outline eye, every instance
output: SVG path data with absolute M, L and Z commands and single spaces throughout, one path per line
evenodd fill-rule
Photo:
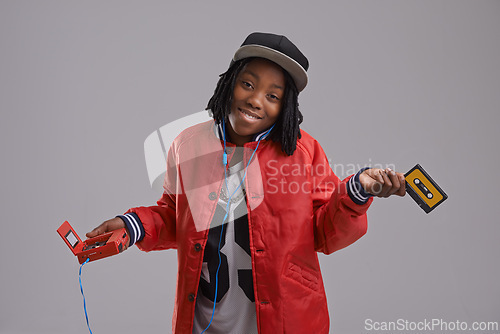
M 274 100 L 279 101 L 280 99 L 277 95 L 271 94 L 269 94 L 270 99 Z
M 252 86 L 249 82 L 245 81 L 242 81 L 242 85 L 248 88 L 252 88 Z

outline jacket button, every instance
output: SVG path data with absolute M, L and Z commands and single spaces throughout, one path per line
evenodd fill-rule
M 195 251 L 197 252 L 201 251 L 202 247 L 200 243 L 196 243 L 194 246 Z
M 211 192 L 209 195 L 209 199 L 213 201 L 214 200 L 217 198 L 217 194 L 215 192 Z
M 191 292 L 188 296 L 188 300 L 191 302 L 194 302 L 195 298 L 195 295 L 192 293 Z

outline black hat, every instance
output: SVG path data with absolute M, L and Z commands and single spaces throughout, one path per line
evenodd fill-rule
M 249 35 L 245 40 L 241 46 L 236 52 L 233 58 L 233 61 L 251 57 L 259 57 L 267 59 L 277 64 L 287 71 L 293 79 L 299 92 L 306 87 L 308 79 L 307 72 L 309 65 L 308 60 L 296 46 L 285 36 L 266 33 L 255 32 Z

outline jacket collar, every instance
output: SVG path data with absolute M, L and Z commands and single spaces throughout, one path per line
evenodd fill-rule
M 218 139 L 222 140 L 224 139 L 223 132 L 223 128 L 222 123 L 218 124 L 215 121 L 214 124 L 214 132 L 216 136 Z M 268 137 L 269 133 L 265 133 L 270 129 L 267 129 L 263 131 L 258 133 L 253 136 L 252 141 L 258 141 L 264 139 Z

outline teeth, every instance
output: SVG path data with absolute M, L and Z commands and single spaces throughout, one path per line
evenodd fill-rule
M 244 112 L 243 113 L 244 115 L 249 118 L 254 119 L 260 119 L 257 117 L 255 117 Z

